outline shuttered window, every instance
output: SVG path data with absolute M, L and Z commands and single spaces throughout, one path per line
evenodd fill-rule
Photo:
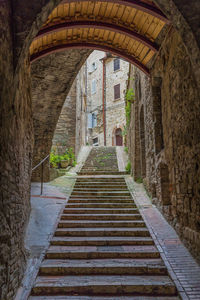
M 118 84 L 114 86 L 114 100 L 121 98 L 120 97 L 120 84 Z

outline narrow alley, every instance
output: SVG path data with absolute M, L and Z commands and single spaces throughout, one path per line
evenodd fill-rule
M 145 224 L 141 207 L 150 207 L 137 193 L 134 198 L 128 188 L 130 183 L 125 171 L 119 172 L 120 163 L 119 152 L 117 157 L 115 147 L 93 147 L 83 167 L 79 172 L 72 192 L 62 213 L 50 245 L 40 266 L 37 278 L 31 292 L 30 300 L 55 299 L 111 299 L 156 299 L 163 300 L 173 299 L 189 299 L 180 285 L 152 230 Z M 155 212 L 154 221 L 159 219 Z M 166 233 L 161 236 L 164 240 Z M 172 245 L 175 240 L 173 235 Z M 168 227 L 165 231 L 169 233 Z M 191 281 L 192 277 L 186 279 Z

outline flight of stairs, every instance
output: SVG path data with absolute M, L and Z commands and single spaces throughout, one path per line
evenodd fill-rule
M 76 181 L 73 191 L 64 209 L 49 248 L 39 270 L 39 273 L 33 286 L 29 300 L 87 300 L 91 299 L 96 300 L 170 300 L 178 299 L 176 287 L 168 275 L 167 270 L 144 222 L 128 190 L 123 176 L 93 176 L 89 177 L 79 176 Z
M 103 147 L 93 147 L 84 165 L 78 174 L 81 175 L 123 175 L 127 173 L 125 172 L 120 172 L 118 169 L 117 157 L 116 152 L 116 147 L 105 147 L 101 146 Z

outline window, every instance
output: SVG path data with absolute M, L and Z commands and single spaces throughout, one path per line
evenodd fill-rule
M 114 86 L 114 100 L 121 98 L 120 97 L 120 84 L 118 84 Z
M 97 137 L 93 139 L 93 146 L 98 146 L 98 137 Z
M 93 128 L 97 126 L 97 113 L 95 112 L 93 113 L 89 113 L 88 116 L 88 128 Z
M 97 125 L 97 114 L 96 113 L 92 113 L 92 128 L 96 127 Z
M 116 58 L 115 60 L 114 58 L 114 71 L 116 71 L 120 69 L 120 59 Z
M 94 79 L 92 80 L 91 89 L 91 93 L 94 94 L 96 93 L 96 79 Z
M 94 72 L 97 68 L 96 62 L 93 62 L 90 67 L 90 72 L 89 70 L 90 73 Z
M 92 127 L 92 115 L 90 112 L 88 115 L 88 128 L 91 129 Z

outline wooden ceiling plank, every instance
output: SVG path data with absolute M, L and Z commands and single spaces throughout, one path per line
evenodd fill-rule
M 114 2 L 125 6 L 128 7 L 134 7 L 139 10 L 144 11 L 150 14 L 155 16 L 164 21 L 164 22 L 169 24 L 169 21 L 159 8 L 158 8 L 154 5 L 138 0 L 114 0 Z M 63 0 L 62 3 L 70 3 L 84 1 L 86 0 Z M 113 4 L 113 0 L 99 0 L 102 2 L 107 2 L 105 3 L 112 2 Z

